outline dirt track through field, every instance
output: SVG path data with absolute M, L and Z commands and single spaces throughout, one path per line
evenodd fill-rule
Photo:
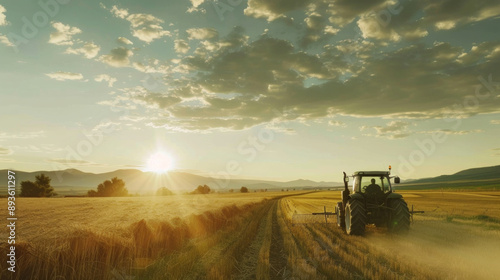
M 278 207 L 278 203 L 276 203 L 272 211 L 272 230 L 270 251 L 269 253 L 270 257 L 269 261 L 270 271 L 270 279 L 283 279 L 286 274 L 287 264 L 286 254 L 284 246 L 283 236 L 282 236 L 280 227 L 278 221 L 278 217 L 277 213 Z
M 286 263 L 287 265 L 286 254 L 283 244 L 283 239 L 278 222 L 277 210 L 279 201 L 276 200 L 271 202 L 270 208 L 268 214 L 263 216 L 260 222 L 259 228 L 257 233 L 251 244 L 242 256 L 237 268 L 238 273 L 234 277 L 234 279 L 259 279 L 263 278 L 276 279 L 283 279 L 286 272 Z
M 259 227 L 258 232 L 255 237 L 251 244 L 247 250 L 243 255 L 241 260 L 237 268 L 238 273 L 235 279 L 256 279 L 256 274 L 258 270 L 259 264 L 259 260 L 260 252 L 263 246 L 266 239 L 269 239 L 268 230 L 269 227 L 272 227 L 272 210 L 268 214 L 261 219 Z M 273 202 L 273 208 L 276 207 L 276 202 Z M 267 253 L 268 258 L 269 260 L 269 253 Z

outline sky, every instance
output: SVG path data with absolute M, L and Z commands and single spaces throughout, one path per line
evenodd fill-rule
M 309 179 L 319 181 L 341 181 L 341 171 L 386 170 L 389 164 L 404 179 L 436 176 L 474 167 L 498 165 L 500 161 L 500 2 L 493 0 L 468 1 L 296 0 L 84 1 L 66 0 L 16 1 L 1 0 L 0 5 L 0 168 L 26 171 L 75 169 L 97 173 L 130 168 L 151 169 L 151 156 L 165 155 L 168 169 L 210 176 L 282 180 Z

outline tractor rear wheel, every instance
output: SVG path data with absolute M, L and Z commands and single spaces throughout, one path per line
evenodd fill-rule
M 342 203 L 343 202 L 338 202 L 336 207 L 335 208 L 336 215 L 337 219 L 337 225 L 342 228 L 345 229 L 345 214 L 344 209 Z
M 345 210 L 345 226 L 347 234 L 352 235 L 363 235 L 365 231 L 365 226 L 367 222 L 367 216 L 363 201 L 355 200 L 352 199 L 348 201 Z
M 397 233 L 408 233 L 410 226 L 410 213 L 408 207 L 406 203 L 403 199 L 396 199 L 389 202 L 389 205 L 392 209 L 392 213 L 391 218 L 389 223 L 389 227 L 390 231 Z

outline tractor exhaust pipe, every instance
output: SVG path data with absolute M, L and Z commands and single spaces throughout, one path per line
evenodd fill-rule
M 343 172 L 343 178 L 345 189 L 343 190 L 341 195 L 342 197 L 343 206 L 345 207 L 349 198 L 350 192 L 348 187 L 348 183 L 349 179 L 345 172 Z

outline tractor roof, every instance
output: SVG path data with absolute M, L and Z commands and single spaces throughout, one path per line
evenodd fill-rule
M 353 176 L 386 176 L 390 175 L 390 172 L 388 171 L 356 171 L 358 172 L 354 172 Z

